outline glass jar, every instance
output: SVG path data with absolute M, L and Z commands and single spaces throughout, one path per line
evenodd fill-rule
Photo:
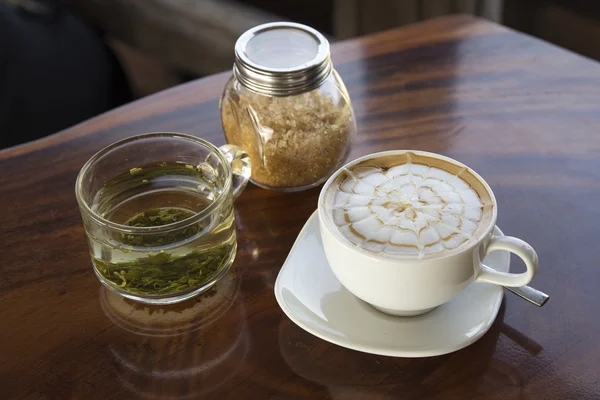
M 249 154 L 252 164 L 251 181 L 260 187 L 287 191 L 296 191 L 311 188 L 323 182 L 345 161 L 356 133 L 356 122 L 348 93 L 342 80 L 332 66 L 328 42 L 323 35 L 308 26 L 292 23 L 271 23 L 258 26 L 245 33 L 236 41 L 233 74 L 226 85 L 220 101 L 221 117 L 225 136 L 228 143 L 241 147 Z

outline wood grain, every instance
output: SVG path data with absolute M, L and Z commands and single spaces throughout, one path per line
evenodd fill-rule
M 147 131 L 182 131 L 223 144 L 217 101 L 227 73 L 199 80 L 136 102 L 39 141 L 0 152 L 0 293 L 0 399 L 132 399 L 137 398 L 318 399 L 600 399 L 600 342 L 594 337 L 600 328 L 598 284 L 600 280 L 598 236 L 600 185 L 600 64 L 542 42 L 477 19 L 459 16 L 445 18 L 334 45 L 334 63 L 347 85 L 355 107 L 360 133 L 351 158 L 386 149 L 420 149 L 441 153 L 460 160 L 478 171 L 493 187 L 499 204 L 499 226 L 508 234 L 524 238 L 538 250 L 542 268 L 532 284 L 553 297 L 541 310 L 509 294 L 494 328 L 474 345 L 449 355 L 423 359 L 399 359 L 369 355 L 337 347 L 305 333 L 284 316 L 272 295 L 276 275 L 302 225 L 315 208 L 319 188 L 289 195 L 249 186 L 235 204 L 239 234 L 239 253 L 229 278 L 235 283 L 185 306 L 169 310 L 148 310 L 123 302 L 110 303 L 93 273 L 73 189 L 77 171 L 94 152 L 117 139 Z M 162 311 L 171 323 L 160 331 L 143 324 Z

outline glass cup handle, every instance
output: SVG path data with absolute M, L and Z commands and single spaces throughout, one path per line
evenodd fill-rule
M 250 177 L 251 171 L 251 162 L 248 153 L 239 147 L 234 145 L 227 144 L 219 147 L 219 149 L 231 165 L 232 173 L 232 182 L 233 198 L 235 199 L 239 196 L 246 186 Z

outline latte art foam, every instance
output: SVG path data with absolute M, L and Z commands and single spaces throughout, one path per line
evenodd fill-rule
M 330 214 L 340 233 L 354 244 L 368 251 L 388 255 L 413 256 L 417 258 L 440 255 L 446 252 L 453 252 L 478 234 L 479 228 L 490 220 L 492 203 L 486 192 L 484 198 L 461 176 L 466 174 L 473 178 L 466 168 L 460 168 L 454 173 L 429 165 L 413 162 L 409 152 L 405 163 L 389 167 L 373 165 L 359 165 L 344 171 L 345 175 L 338 182 L 329 202 Z

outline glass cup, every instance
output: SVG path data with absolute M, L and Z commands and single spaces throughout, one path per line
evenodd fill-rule
M 81 169 L 76 182 L 76 194 L 90 250 L 94 270 L 99 279 L 108 289 L 130 299 L 146 303 L 167 304 L 183 301 L 208 289 L 228 271 L 234 260 L 237 248 L 233 201 L 244 189 L 250 175 L 250 160 L 246 152 L 232 145 L 226 145 L 219 148 L 204 140 L 180 133 L 148 133 L 119 141 L 98 152 Z

